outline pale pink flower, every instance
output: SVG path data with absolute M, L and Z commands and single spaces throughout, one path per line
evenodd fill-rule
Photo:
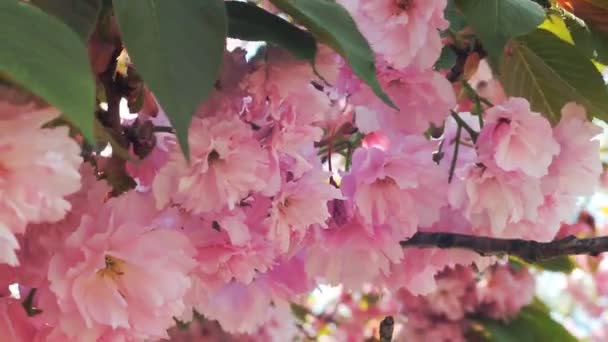
M 280 251 L 285 252 L 289 250 L 292 233 L 302 237 L 311 225 L 315 224 L 327 228 L 326 222 L 330 216 L 327 206 L 327 201 L 341 197 L 340 191 L 329 183 L 329 173 L 318 170 L 311 170 L 298 179 L 286 181 L 281 187 L 280 192 L 273 199 L 268 220 L 269 228 L 268 238 L 276 243 Z
M 226 213 L 210 219 L 205 219 L 193 216 L 188 218 L 180 225 L 196 249 L 197 268 L 193 271 L 204 281 L 210 283 L 226 283 L 234 279 L 247 284 L 251 282 L 258 272 L 266 272 L 272 267 L 276 254 L 274 244 L 267 240 L 265 231 L 261 231 L 263 227 L 257 227 L 246 220 L 243 213 L 236 209 L 237 212 Z
M 500 104 L 505 101 L 507 97 L 501 84 L 497 78 L 493 74 L 490 66 L 486 59 L 482 59 L 479 63 L 476 71 L 467 82 L 477 91 L 478 95 L 485 98 L 495 105 Z
M 450 82 L 441 74 L 432 70 L 420 71 L 413 69 L 402 71 L 380 66 L 378 77 L 383 89 L 394 102 L 399 110 L 390 107 L 375 95 L 373 91 L 366 85 L 361 85 L 359 90 L 353 93 L 349 100 L 351 104 L 355 105 L 357 126 L 365 133 L 380 129 L 390 136 L 408 134 L 420 134 L 427 130 L 430 124 L 441 126 L 448 115 L 450 109 L 456 105 L 456 98 Z
M 477 144 L 480 161 L 487 164 L 494 163 L 504 171 L 520 171 L 529 176 L 538 178 L 547 174 L 549 166 L 554 158 L 560 151 L 560 146 L 553 137 L 553 133 L 549 122 L 539 113 L 531 111 L 528 101 L 522 98 L 511 98 L 502 104 L 494 106 L 485 112 L 485 124 L 478 137 Z
M 259 119 L 259 115 L 267 113 L 276 118 L 280 116 L 279 112 L 287 110 L 296 112 L 301 120 L 311 123 L 317 121 L 322 118 L 324 112 L 330 108 L 330 99 L 324 92 L 317 89 L 312 82 L 320 83 L 310 63 L 297 59 L 284 49 L 269 47 L 264 61 L 259 61 L 257 68 L 241 81 L 240 87 L 251 94 L 252 101 L 247 107 L 250 117 Z
M 388 275 L 390 271 L 390 265 L 400 261 L 403 255 L 403 251 L 398 242 L 400 237 L 386 227 L 377 227 L 370 233 L 370 227 L 365 227 L 360 220 L 354 217 L 342 225 L 333 224 L 326 230 L 320 230 L 316 243 L 309 248 L 306 260 L 306 271 L 311 276 L 335 285 L 342 284 L 348 289 L 361 289 L 364 284 L 371 282 L 381 275 Z
M 30 287 L 38 287 L 45 286 L 47 282 L 48 265 L 52 255 L 62 248 L 65 240 L 80 224 L 81 217 L 85 214 L 91 216 L 95 214 L 106 199 L 111 189 L 104 181 L 98 181 L 90 164 L 82 163 L 80 170 L 83 187 L 77 192 L 66 197 L 72 208 L 62 220 L 54 223 L 29 224 L 24 235 L 19 238 L 20 249 L 17 254 L 21 261 L 19 266 L 13 269 L 14 273 L 13 281 Z M 5 271 L 0 269 L 0 273 Z
M 210 286 L 194 278 L 194 288 L 196 292 L 190 300 L 196 310 L 207 318 L 218 320 L 223 330 L 233 333 L 253 333 L 265 323 L 273 318 L 271 306 L 285 308 L 292 299 L 312 289 L 312 283 L 305 273 L 303 262 L 300 257 L 295 257 L 282 263 L 274 269 L 264 274 L 259 274 L 256 279 L 248 284 L 234 281 L 218 286 Z
M 452 185 L 449 189 L 450 204 L 455 208 L 462 210 L 465 217 L 470 220 L 477 229 L 487 227 L 491 236 L 500 237 L 504 234 L 508 234 L 507 229 L 508 225 L 521 222 L 525 220 L 535 221 L 538 217 L 539 207 L 543 204 L 544 198 L 542 193 L 540 180 L 517 172 L 505 172 L 500 169 L 472 164 L 461 170 L 457 171 L 460 180 Z
M 547 187 L 569 195 L 582 196 L 591 196 L 599 184 L 601 174 L 603 170 L 599 152 L 599 141 L 595 138 L 602 132 L 601 128 L 587 120 L 584 107 L 573 103 L 567 103 L 562 110 L 562 117 L 559 123 L 554 129 L 554 135 L 561 148 L 560 152 L 555 159 L 549 169 L 549 177 L 552 181 L 548 181 Z
M 167 338 L 166 329 L 173 325 L 173 317 L 181 315 L 186 309 L 184 297 L 191 285 L 189 273 L 195 266 L 193 247 L 183 234 L 157 226 L 153 222 L 155 210 L 153 200 L 136 192 L 131 192 L 121 197 L 112 199 L 100 208 L 101 214 L 97 217 L 84 216 L 78 229 L 66 239 L 63 249 L 52 257 L 48 274 L 51 289 L 56 296 L 60 311 L 60 326 L 66 335 L 73 337 L 86 331 L 96 331 L 100 336 L 117 329 L 124 329 L 126 335 L 134 339 Z
M 513 269 L 508 265 L 497 266 L 488 278 L 478 284 L 478 293 L 480 304 L 483 309 L 484 313 L 493 318 L 502 319 L 515 316 L 523 307 L 531 303 L 535 294 L 535 279 L 527 268 Z
M 189 138 L 191 151 L 189 164 L 184 158 L 179 148 L 172 151 L 169 162 L 160 170 L 153 183 L 153 190 L 158 206 L 162 207 L 170 203 L 175 203 L 194 213 L 204 213 L 221 211 L 226 206 L 231 209 L 252 192 L 262 190 L 266 184 L 266 178 L 263 173 L 268 164 L 268 155 L 254 138 L 252 130 L 237 117 L 229 118 L 210 117 L 202 119 L 195 118 L 190 128 Z
M 388 224 L 403 238 L 413 235 L 419 225 L 427 226 L 432 224 L 439 219 L 439 209 L 447 203 L 446 193 L 441 189 L 447 185 L 447 177 L 432 160 L 432 153 L 436 145 L 419 136 L 404 136 L 398 141 L 392 141 L 388 150 L 382 150 L 375 147 L 358 149 L 354 152 L 352 167 L 349 173 L 344 176 L 341 187 L 345 196 L 353 200 L 365 223 L 370 225 L 383 224 Z
M 25 110 L 7 103 L 0 103 L 0 244 L 2 251 L 0 255 L 0 263 L 19 264 L 14 251 L 18 248 L 14 234 L 20 234 L 24 232 L 27 223 L 55 222 L 63 218 L 70 209 L 70 204 L 64 197 L 75 192 L 80 188 L 80 175 L 77 171 L 82 160 L 78 144 L 70 138 L 68 127 L 42 128 L 44 124 L 60 114 L 57 110 L 50 108 L 31 111 L 27 106 Z
M 17 342 L 31 342 L 38 331 L 29 317 L 28 317 L 22 304 L 19 300 L 8 297 L 0 298 L 0 335 L 4 341 Z
M 420 69 L 429 69 L 438 58 L 441 52 L 442 46 L 439 30 L 447 28 L 449 23 L 444 19 L 443 14 L 446 4 L 446 0 L 339 0 L 349 10 L 359 28 L 370 43 L 374 51 L 381 55 L 397 68 L 403 68 L 409 65 L 413 65 Z

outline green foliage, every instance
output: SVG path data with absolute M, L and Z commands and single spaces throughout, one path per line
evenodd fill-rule
M 295 26 L 283 19 L 253 4 L 237 1 L 226 1 L 226 7 L 228 18 L 228 37 L 251 41 L 265 41 L 281 47 L 291 52 L 295 57 L 313 62 L 316 54 L 316 42 L 314 38 L 310 33 Z
M 568 256 L 562 256 L 546 260 L 531 264 L 524 261 L 514 256 L 510 256 L 509 259 L 512 265 L 531 267 L 541 270 L 555 272 L 571 273 L 576 267 L 576 263 Z
M 500 78 L 507 94 L 526 98 L 530 101 L 532 109 L 542 113 L 554 123 L 559 121 L 563 105 L 568 102 L 574 101 L 585 106 L 590 114 L 604 120 L 608 119 L 608 91 L 603 82 L 602 76 L 589 59 L 584 56 L 577 48 L 545 30 L 539 29 L 531 34 L 518 38 L 510 54 L 503 57 L 500 67 Z
M 457 58 L 457 56 L 455 52 L 448 46 L 444 46 L 442 49 L 441 54 L 439 58 L 436 62 L 434 66 L 434 68 L 439 70 L 444 69 L 449 69 L 453 67 L 456 62 Z
M 85 42 L 92 32 L 94 30 L 98 15 L 101 9 L 101 0 L 32 0 L 31 2 L 45 11 L 55 16 L 60 19 L 77 33 Z
M 608 34 L 593 29 L 588 26 L 582 21 L 577 18 L 570 17 L 566 17 L 565 20 L 567 26 L 571 34 L 575 44 L 588 57 L 596 60 L 603 64 L 608 64 Z
M 185 0 L 175 1 L 143 0 L 139 1 L 127 0 L 113 0 L 114 12 L 117 17 L 123 40 L 137 70 L 165 110 L 175 130 L 183 153 L 189 159 L 188 131 L 193 114 L 200 103 L 205 100 L 213 89 L 221 68 L 227 31 L 227 21 L 224 0 Z
M 0 50 L 0 74 L 6 74 L 13 80 L 39 96 L 63 112 L 64 116 L 79 129 L 89 141 L 93 141 L 93 130 L 95 99 L 95 86 L 89 64 L 87 50 L 78 35 L 58 19 L 29 4 L 17 1 L 0 1 L 0 21 L 3 25 L 0 35 L 3 46 Z
M 491 63 L 494 67 L 498 65 L 505 46 L 509 39 L 524 35 L 534 30 L 537 26 L 541 24 L 545 18 L 545 12 L 541 6 L 536 3 L 529 0 L 456 0 L 456 4 L 475 31 L 477 36 L 481 41 L 490 58 Z
M 328 45 L 341 55 L 349 64 L 356 75 L 368 84 L 379 98 L 392 107 L 396 108 L 390 98 L 385 94 L 377 80 L 374 54 L 368 43 L 359 30 L 347 11 L 340 5 L 333 1 L 327 0 L 270 0 L 274 5 L 291 16 L 309 30 L 319 41 Z
M 483 336 L 487 341 L 494 342 L 535 342 L 540 341 L 563 342 L 573 342 L 578 341 L 563 326 L 551 318 L 549 311 L 542 302 L 537 300 L 521 310 L 519 314 L 512 320 L 505 322 L 496 320 L 482 319 L 477 322 L 483 326 Z

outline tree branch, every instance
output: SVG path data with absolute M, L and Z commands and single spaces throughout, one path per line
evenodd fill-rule
M 465 249 L 473 251 L 483 256 L 501 256 L 506 254 L 518 257 L 527 262 L 532 263 L 561 256 L 585 254 L 595 256 L 603 252 L 608 252 L 608 236 L 591 238 L 580 239 L 572 236 L 550 242 L 541 242 L 518 239 L 504 239 L 448 233 L 431 233 L 419 232 L 407 240 L 401 241 L 400 244 L 403 248 L 415 247 L 422 248 L 428 248 L 437 247 L 442 249 L 455 248 Z

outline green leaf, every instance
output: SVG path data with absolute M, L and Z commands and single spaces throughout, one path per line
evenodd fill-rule
M 521 310 L 519 314 L 513 320 L 506 322 L 495 320 L 486 319 L 477 321 L 483 326 L 487 340 L 493 342 L 535 342 L 540 341 L 563 342 L 574 342 L 578 340 L 573 336 L 560 324 L 551 318 L 550 314 L 542 302 L 536 301 Z
M 570 257 L 566 256 L 562 256 L 538 262 L 531 264 L 524 261 L 514 256 L 510 256 L 509 261 L 517 265 L 529 266 L 541 270 L 555 272 L 570 273 L 576 268 L 576 264 Z
M 608 34 L 593 29 L 577 18 L 567 16 L 565 19 L 566 24 L 570 31 L 576 45 L 587 57 L 594 59 L 604 64 L 608 64 Z
M 450 46 L 445 45 L 442 49 L 441 54 L 439 58 L 436 62 L 434 66 L 435 70 L 449 69 L 453 67 L 457 60 L 457 56 Z
M 601 75 L 589 59 L 574 46 L 560 39 L 548 31 L 540 29 L 531 34 L 518 38 L 510 54 L 503 57 L 500 67 L 500 79 L 508 95 L 523 97 L 530 101 L 532 109 L 541 113 L 554 123 L 559 121 L 562 107 L 568 102 L 573 101 L 585 106 L 590 114 L 604 120 L 608 119 L 608 90 L 605 86 Z
M 251 41 L 265 41 L 279 46 L 291 52 L 295 57 L 313 62 L 316 54 L 316 42 L 313 36 L 308 32 L 299 28 L 278 16 L 268 12 L 252 3 L 236 1 L 226 1 L 226 7 L 228 18 L 228 37 Z
M 76 33 L 58 19 L 29 4 L 18 1 L 0 1 L 0 21 L 2 25 L 0 36 L 3 45 L 0 49 L 0 74 L 4 73 L 8 75 L 17 83 L 41 97 L 50 104 L 62 111 L 67 120 L 79 128 L 87 140 L 94 141 L 93 129 L 95 102 L 95 85 L 90 67 L 86 48 Z
M 539 5 L 529 0 L 456 0 L 456 4 L 464 15 L 468 23 L 472 26 L 483 45 L 489 56 L 493 66 L 497 66 L 503 53 L 505 45 L 510 38 L 521 36 L 533 31 L 536 27 L 542 23 L 545 18 L 545 10 Z
M 466 25 L 466 21 L 462 13 L 458 9 L 455 4 L 454 0 L 448 0 L 446 7 L 444 11 L 444 16 L 449 22 L 449 29 L 456 32 L 462 30 Z
M 378 97 L 391 107 L 397 108 L 382 89 L 376 77 L 376 71 L 374 54 L 369 44 L 358 29 L 355 23 L 347 11 L 342 6 L 331 0 L 270 0 L 275 6 L 291 16 L 305 27 L 320 41 L 330 46 L 347 61 L 356 75 L 369 85 Z
M 213 89 L 221 68 L 227 31 L 227 21 L 224 0 L 185 0 L 175 1 L 153 0 L 113 0 L 114 10 L 124 42 L 137 70 L 156 97 L 168 116 L 175 130 L 183 153 L 189 159 L 188 131 L 193 114 L 200 103 L 205 100 Z
M 60 19 L 77 33 L 85 41 L 87 40 L 95 27 L 98 15 L 101 9 L 101 0 L 32 0 L 31 3 L 39 7 L 46 12 L 51 14 Z

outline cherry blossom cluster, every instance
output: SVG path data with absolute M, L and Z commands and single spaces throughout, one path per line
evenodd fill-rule
M 474 282 L 470 264 L 482 269 L 497 261 L 464 250 L 402 249 L 399 242 L 419 232 L 446 232 L 552 241 L 563 222 L 576 213 L 575 199 L 592 194 L 602 172 L 595 136 L 601 131 L 586 118 L 585 108 L 573 102 L 565 106 L 557 123 L 532 110 L 526 99 L 505 97 L 498 83 L 484 80 L 486 103 L 478 113 L 467 112 L 471 105 L 445 77 L 445 72 L 432 68 L 444 47 L 439 31 L 448 27 L 443 15 L 447 1 L 341 0 L 376 53 L 378 80 L 397 108 L 387 105 L 327 46 L 319 46 L 314 68 L 277 47 L 264 46 L 251 58 L 241 47 L 225 52 L 223 70 L 213 93 L 197 110 L 189 130 L 190 156 L 185 158 L 172 132 L 155 133 L 155 146 L 142 161 L 127 160 L 126 171 L 138 187 L 117 197 L 97 169 L 110 159 L 97 153 L 83 161 L 79 140 L 71 138 L 68 127 L 45 124 L 59 115 L 54 109 L 12 104 L 7 99 L 0 103 L 0 318 L 0 328 L 14 341 L 142 341 L 166 339 L 176 321 L 187 322 L 200 315 L 227 332 L 282 340 L 291 303 L 302 299 L 319 284 L 341 285 L 347 290 L 361 290 L 370 284 L 394 294 L 415 323 L 403 336 L 449 332 L 422 332 L 430 314 L 445 315 L 445 329 L 456 335 L 465 314 L 478 311 L 497 318 L 513 315 L 530 300 L 531 276 L 499 265 L 483 285 Z M 123 118 L 123 125 L 168 125 L 166 116 L 150 94 L 137 118 Z M 518 283 L 527 293 L 515 298 L 510 293 L 519 290 Z M 474 77 L 492 79 L 481 71 Z M 10 296 L 9 285 L 19 289 Z M 27 313 L 20 303 L 26 299 Z

